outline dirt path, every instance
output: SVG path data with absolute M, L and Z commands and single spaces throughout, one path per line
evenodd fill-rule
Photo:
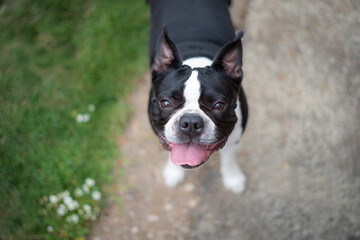
M 200 169 L 189 171 L 183 184 L 175 189 L 169 189 L 164 185 L 161 173 L 167 157 L 150 128 L 147 118 L 146 109 L 150 78 L 146 76 L 140 80 L 138 87 L 130 97 L 129 102 L 133 104 L 134 113 L 124 136 L 119 142 L 123 156 L 117 162 L 117 168 L 124 169 L 125 174 L 118 173 L 107 208 L 103 211 L 90 236 L 89 240 L 132 239 L 245 239 L 329 239 L 360 240 L 360 81 L 360 19 L 357 11 L 360 7 L 356 1 L 282 1 L 278 0 L 270 1 L 254 0 L 250 2 L 235 1 L 231 12 L 236 26 L 241 26 L 245 19 L 244 66 L 244 86 L 250 106 L 250 121 L 239 150 L 239 161 L 248 179 L 247 191 L 236 196 L 222 187 L 216 155 Z
M 134 105 L 134 112 L 129 125 L 123 138 L 119 140 L 123 157 L 117 161 L 118 167 L 125 169 L 125 175 L 117 175 L 117 182 L 114 186 L 114 193 L 109 201 L 109 205 L 102 214 L 100 219 L 94 229 L 91 239 L 95 240 L 114 239 L 179 239 L 178 236 L 186 236 L 191 222 L 189 222 L 191 209 L 195 207 L 200 200 L 200 195 L 194 191 L 196 181 L 188 181 L 175 190 L 169 189 L 164 185 L 161 174 L 162 168 L 167 158 L 167 154 L 162 148 L 157 139 L 152 131 L 147 118 L 146 111 L 150 76 L 146 76 L 139 81 L 139 85 L 128 101 Z M 115 202 L 121 198 L 122 206 Z M 189 176 L 195 178 L 195 176 Z

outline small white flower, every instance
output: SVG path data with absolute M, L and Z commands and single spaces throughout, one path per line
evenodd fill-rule
M 88 110 L 91 112 L 94 112 L 96 108 L 93 104 L 91 104 L 88 106 Z
M 50 195 L 49 198 L 49 202 L 52 204 L 56 204 L 58 200 L 57 196 L 55 195 Z
M 89 122 L 90 118 L 91 118 L 90 114 L 87 113 L 85 114 L 78 113 L 76 116 L 76 120 L 78 123 Z
M 91 115 L 87 113 L 83 115 L 83 122 L 89 122 L 89 121 L 91 117 L 89 116 Z
M 75 196 L 79 197 L 83 196 L 83 192 L 80 188 L 76 188 L 78 189 L 75 189 Z
M 63 202 L 65 203 L 66 206 L 67 204 L 68 208 L 70 204 L 71 205 L 73 201 L 72 197 L 71 196 L 67 196 L 63 198 Z
M 94 191 L 93 193 L 92 191 L 92 196 L 93 200 L 97 201 L 101 199 L 101 193 L 98 191 Z
M 72 222 L 76 224 L 77 223 L 79 222 L 79 216 L 76 214 L 74 214 L 70 216 Z
M 85 193 L 89 193 L 90 191 L 89 186 L 85 184 L 84 185 L 83 183 L 82 188 Z
M 66 190 L 66 191 L 59 193 L 58 196 L 59 199 L 64 199 L 62 198 L 66 197 L 70 195 L 70 192 Z
M 93 187 L 95 184 L 95 180 L 90 178 L 88 178 L 85 180 L 85 184 L 89 187 Z
M 79 202 L 75 200 L 73 200 L 73 204 L 75 209 L 79 208 Z
M 68 205 L 68 207 L 69 211 L 73 211 L 75 208 L 73 204 L 72 204 Z
M 57 210 L 57 214 L 60 216 L 64 216 L 66 212 L 66 208 L 59 206 L 59 208 Z
M 70 201 L 72 202 L 68 202 L 67 206 L 70 211 L 72 211 L 78 208 L 79 206 L 79 205 L 78 201 L 74 200 Z
M 83 114 L 78 113 L 76 116 L 76 120 L 78 123 L 82 123 L 84 121 L 84 117 Z
M 84 203 L 83 208 L 85 211 L 86 212 L 88 213 L 91 212 L 91 206 L 87 204 L 85 204 Z
M 48 226 L 47 228 L 47 232 L 50 233 L 51 233 L 55 230 L 54 229 L 52 226 Z

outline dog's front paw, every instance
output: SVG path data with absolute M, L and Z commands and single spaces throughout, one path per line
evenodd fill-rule
M 222 175 L 222 180 L 225 188 L 232 191 L 234 193 L 241 193 L 245 190 L 246 184 L 246 178 L 241 171 L 236 171 L 231 173 L 225 174 Z
M 182 167 L 175 165 L 170 161 L 168 161 L 163 171 L 163 175 L 165 182 L 166 185 L 170 187 L 175 187 L 182 181 L 183 181 L 185 173 L 184 171 L 185 171 Z

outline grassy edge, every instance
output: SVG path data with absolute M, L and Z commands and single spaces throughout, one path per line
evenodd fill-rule
M 96 179 L 101 189 L 105 189 L 111 181 L 110 175 L 114 160 L 120 154 L 116 142 L 117 135 L 122 132 L 131 111 L 125 99 L 134 87 L 134 83 L 147 69 L 146 49 L 148 16 L 144 1 L 128 1 L 117 2 L 105 2 L 87 1 L 80 7 L 68 1 L 43 1 L 44 6 L 28 6 L 25 1 L 18 1 L 19 6 L 13 6 L 14 11 L 4 17 L 0 14 L 0 25 L 7 25 L 13 28 L 4 30 L 5 34 L 0 40 L 2 52 L 5 60 L 1 62 L 0 75 L 1 81 L 0 90 L 2 94 L 1 101 L 5 103 L 1 110 L 4 114 L 0 121 L 0 158 L 5 164 L 0 167 L 1 180 L 5 187 L 4 192 L 0 191 L 3 202 L 0 206 L 0 212 L 9 216 L 5 223 L 0 220 L 0 227 L 5 227 L 8 234 L 2 232 L 0 236 L 5 239 L 15 239 L 21 236 L 33 237 L 42 236 L 48 239 L 57 239 L 46 235 L 46 219 L 37 216 L 39 206 L 38 199 L 42 196 L 56 193 L 65 189 L 75 189 L 88 175 Z M 96 111 L 92 114 L 90 123 L 78 124 L 75 120 L 77 114 L 86 112 L 89 104 L 96 105 Z M 67 27 L 53 25 L 59 20 L 69 16 L 75 17 L 64 23 Z M 47 9 L 49 4 L 55 4 L 51 9 Z M 83 15 L 77 18 L 79 11 Z M 32 19 L 40 16 L 40 20 Z M 126 10 L 119 13 L 118 9 Z M 34 178 L 35 171 L 38 175 Z

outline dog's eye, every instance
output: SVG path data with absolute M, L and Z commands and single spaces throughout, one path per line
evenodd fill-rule
M 162 108 L 165 108 L 163 109 L 167 108 L 171 108 L 171 105 L 169 101 L 167 100 L 162 100 L 160 103 Z
M 214 107 L 215 110 L 219 110 L 220 111 L 224 109 L 225 108 L 225 104 L 221 102 L 217 102 Z

